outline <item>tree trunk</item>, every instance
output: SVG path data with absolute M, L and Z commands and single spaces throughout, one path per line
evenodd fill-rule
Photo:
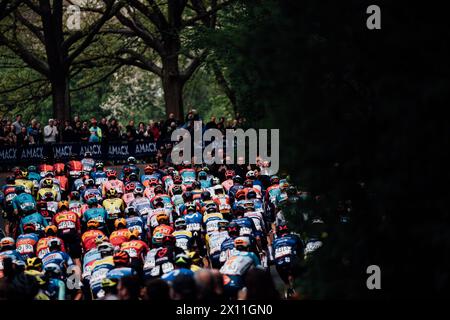
M 162 85 L 163 84 L 164 97 L 167 117 L 171 113 L 175 114 L 175 118 L 181 121 L 185 120 L 184 119 L 183 104 L 183 99 L 182 95 L 183 93 L 184 81 L 181 76 L 179 71 L 178 62 L 178 58 L 173 58 L 163 59 Z
M 63 76 L 59 77 L 51 82 L 52 88 L 53 110 L 53 117 L 61 121 L 70 120 L 71 116 L 70 100 L 69 81 L 67 77 Z
M 235 116 L 236 115 L 238 111 L 238 107 L 237 103 L 236 94 L 227 81 L 222 71 L 216 61 L 212 61 L 211 63 L 212 67 L 216 80 L 219 85 L 220 86 L 232 105 Z

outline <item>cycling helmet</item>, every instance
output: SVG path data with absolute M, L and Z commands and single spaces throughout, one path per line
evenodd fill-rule
M 52 188 L 53 186 L 53 179 L 49 178 L 45 178 L 42 183 L 42 186 L 45 188 Z
M 243 184 L 243 186 L 249 188 L 253 187 L 253 180 L 249 179 L 246 179 Z
M 109 242 L 103 241 L 105 242 L 100 243 L 97 247 L 98 252 L 103 256 L 105 256 L 112 255 L 114 251 L 114 246 Z
M 197 210 L 196 206 L 192 203 L 190 203 L 186 205 L 186 210 L 188 213 L 192 212 L 196 212 Z
M 44 232 L 46 236 L 54 236 L 56 235 L 58 230 L 56 226 L 54 225 L 47 225 L 49 226 L 45 227 Z
M 175 246 L 176 242 L 176 238 L 172 235 L 171 234 L 167 235 L 164 235 L 162 241 L 163 246 Z
M 114 288 L 117 286 L 119 280 L 116 278 L 106 278 L 108 277 L 101 279 L 101 286 L 103 289 Z
M 164 190 L 162 186 L 160 185 L 158 185 L 154 187 L 154 191 L 153 189 L 155 195 L 159 194 L 163 194 L 164 192 Z
M 47 243 L 50 250 L 50 251 L 57 250 L 61 250 L 61 243 L 60 239 L 56 238 L 51 238 Z
M 251 170 L 246 173 L 246 178 L 248 179 L 252 179 L 256 178 L 255 173 L 255 171 Z
M 174 226 L 175 224 L 175 229 L 179 230 L 182 229 L 186 229 L 186 222 L 184 218 L 178 218 L 178 220 L 177 218 L 175 222 Z
M 34 233 L 36 230 L 36 225 L 33 223 L 25 223 L 27 224 L 23 225 L 23 229 L 24 233 Z
M 236 222 L 232 221 L 231 221 L 228 226 L 228 232 L 230 236 L 238 236 L 240 233 L 240 227 Z
M 155 186 L 159 184 L 159 180 L 156 178 L 150 178 L 149 181 L 149 186 L 155 187 Z
M 105 242 L 108 242 L 108 238 L 104 235 L 103 234 L 99 234 L 99 236 L 98 234 L 94 241 L 96 245 L 97 246 Z
M 97 170 L 102 171 L 104 168 L 104 163 L 101 161 L 97 161 L 95 164 L 96 171 Z
M 20 194 L 25 192 L 25 187 L 22 185 L 17 185 L 15 188 L 15 193 L 19 195 Z
M 136 186 L 134 183 L 128 183 L 125 187 L 125 192 L 128 193 L 132 193 L 134 190 Z
M 217 226 L 219 230 L 224 229 L 222 230 L 227 230 L 229 225 L 229 222 L 227 220 L 223 219 L 224 220 L 220 220 L 217 222 Z
M 129 205 L 131 206 L 128 206 L 125 210 L 125 212 L 127 215 L 134 214 L 136 213 L 135 208 L 136 207 Z
M 247 196 L 246 194 L 247 199 L 256 199 L 257 195 L 255 190 L 253 189 L 249 189 L 247 192 Z
M 161 233 L 157 232 L 157 233 L 153 235 L 152 240 L 152 244 L 155 245 L 161 245 L 162 243 L 162 242 L 164 235 Z
M 123 218 L 119 218 L 114 221 L 114 226 L 117 231 L 121 225 L 124 229 L 125 228 L 127 227 L 127 223 L 126 219 Z
M 196 190 L 201 189 L 201 185 L 200 182 L 196 181 L 193 181 L 191 184 L 193 190 Z
M 64 201 L 59 201 L 58 204 L 58 208 L 59 210 L 63 210 L 65 207 L 65 209 L 69 209 L 69 202 L 66 200 L 62 200 Z
M 91 158 L 92 157 L 92 153 L 88 151 L 84 153 L 84 157 L 87 158 Z
M 209 191 L 203 191 L 201 194 L 201 198 L 204 202 L 205 201 L 211 200 L 211 195 Z
M 169 224 L 169 218 L 166 213 L 159 213 L 158 215 L 157 213 L 156 219 L 159 225 L 164 224 Z
M 278 176 L 274 175 L 275 176 L 270 177 L 270 184 L 273 185 L 278 184 L 280 180 Z
M 191 258 L 185 253 L 180 253 L 176 255 L 175 258 L 174 262 L 176 266 L 180 268 L 184 268 L 188 269 L 192 262 Z
M 174 195 L 181 194 L 182 194 L 183 191 L 181 186 L 179 185 L 174 185 L 172 188 L 172 192 Z
M 53 192 L 48 191 L 50 192 L 45 192 L 43 196 L 43 199 L 46 201 L 52 201 L 56 200 L 53 198 L 55 198 Z
M 238 190 L 235 196 L 235 199 L 238 200 L 245 200 L 246 196 L 246 192 L 242 189 L 240 190 Z
M 69 196 L 71 200 L 78 200 L 80 199 L 80 195 L 79 191 L 71 191 L 70 194 L 70 196 Z
M 31 166 L 27 166 L 29 167 L 27 168 L 28 172 L 32 172 L 37 173 L 37 167 L 33 165 L 29 165 Z
M 136 164 L 137 161 L 136 161 L 135 157 L 131 156 L 129 158 L 128 156 L 127 163 L 130 164 Z
M 129 181 L 139 181 L 138 176 L 135 172 L 131 172 L 128 177 Z
M 130 261 L 130 257 L 128 253 L 129 252 L 123 251 L 125 250 L 120 250 L 113 255 L 113 259 L 114 263 L 116 266 L 121 265 L 128 265 Z
M 95 185 L 95 181 L 91 178 L 89 178 L 84 181 L 84 185 L 87 187 L 94 187 Z
M 55 263 L 50 263 L 44 266 L 44 270 L 45 274 L 50 276 L 51 277 L 60 277 L 62 273 L 61 267 L 57 264 Z
M 110 189 L 106 192 L 106 196 L 109 198 L 113 198 L 117 196 L 117 190 L 113 188 Z
M 182 179 L 181 176 L 177 175 L 174 175 L 173 180 L 174 184 L 180 184 L 182 183 Z
M 156 208 L 164 208 L 165 205 L 163 199 L 161 198 L 155 198 L 157 199 L 153 200 L 153 206 Z
M 289 233 L 289 231 L 288 227 L 285 223 L 281 222 L 283 223 L 278 224 L 276 228 L 276 230 L 277 236 L 281 236 L 285 234 Z
M 96 220 L 92 219 L 90 219 L 87 223 L 87 228 L 90 229 L 98 229 L 100 226 L 100 222 Z
M 226 170 L 225 175 L 226 179 L 232 179 L 235 175 L 235 174 L 234 170 Z
M 193 196 L 192 192 L 188 191 L 187 191 L 183 193 L 183 199 L 185 202 L 189 202 L 193 200 Z
M 219 194 L 224 194 L 225 192 L 224 193 L 224 188 L 220 185 L 218 185 L 214 187 L 214 191 L 216 195 Z
M 211 184 L 214 186 L 216 186 L 220 185 L 220 179 L 217 177 L 213 177 L 212 182 L 211 180 Z
M 145 165 L 144 172 L 146 174 L 152 174 L 154 171 L 154 169 L 152 165 L 147 165 L 146 167 Z
M 140 234 L 139 230 L 135 229 L 131 231 L 129 238 L 131 240 L 135 239 L 139 239 L 140 235 Z
M 246 251 L 248 250 L 250 246 L 250 242 L 248 237 L 237 237 L 234 241 L 235 248 L 239 251 Z
M 93 196 L 88 199 L 87 200 L 87 204 L 90 206 L 94 206 L 98 204 L 98 200 L 96 196 Z
M 207 173 L 204 171 L 200 171 L 198 174 L 198 180 L 206 180 L 207 178 Z
M 235 183 L 242 184 L 243 180 L 241 176 L 237 175 L 236 174 L 233 178 L 233 182 Z
M 2 251 L 9 250 L 11 250 L 15 248 L 15 241 L 13 238 L 9 237 L 5 237 L 0 240 L 0 247 Z
M 26 259 L 26 269 L 29 270 L 35 270 L 40 271 L 42 268 L 42 260 L 38 257 L 31 257 Z
M 115 179 L 117 176 L 117 172 L 114 170 L 108 170 L 107 173 L 107 178 L 110 179 Z
M 136 186 L 133 192 L 133 193 L 136 197 L 138 195 L 143 196 L 144 192 L 144 189 L 140 186 Z

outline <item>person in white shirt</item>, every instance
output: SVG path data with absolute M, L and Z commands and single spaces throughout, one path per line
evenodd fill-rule
M 54 119 L 49 119 L 48 125 L 44 127 L 44 142 L 47 143 L 55 143 L 56 141 L 56 136 L 58 135 L 58 131 L 56 126 L 54 124 Z

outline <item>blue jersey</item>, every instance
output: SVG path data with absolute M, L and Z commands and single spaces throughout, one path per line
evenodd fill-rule
M 274 254 L 274 260 L 276 265 L 280 265 L 287 264 L 291 263 L 292 259 L 302 252 L 297 252 L 301 247 L 301 239 L 295 235 L 289 234 L 281 237 L 278 237 L 273 241 L 272 246 Z
M 100 189 L 98 188 L 88 188 L 90 189 L 85 189 L 82 193 L 82 198 L 87 199 L 88 196 L 94 196 L 99 200 L 97 201 L 102 201 L 102 193 Z
M 37 234 L 38 233 L 43 233 L 45 227 L 49 225 L 48 224 L 47 220 L 39 213 L 37 211 L 33 213 L 25 216 L 21 218 L 19 228 L 20 226 L 20 232 L 23 233 L 23 226 L 26 224 L 31 223 L 35 225 Z
M 184 216 L 184 218 L 186 222 L 186 226 L 187 226 L 186 230 L 193 232 L 200 232 L 203 220 L 203 217 L 201 213 L 196 212 L 194 213 L 190 213 Z
M 35 181 L 39 181 L 41 178 L 40 174 L 39 174 L 35 172 L 29 172 L 27 178 L 28 180 Z
M 145 222 L 142 217 L 138 216 L 128 216 L 130 217 L 126 218 L 127 223 L 127 227 L 129 230 L 131 232 L 135 230 L 138 230 L 140 234 L 145 234 L 144 232 L 146 223 Z
M 29 257 L 34 256 L 35 252 L 35 246 L 38 241 L 40 238 L 38 234 L 34 233 L 28 233 L 26 234 L 22 234 L 17 237 L 16 244 L 16 248 L 19 253 L 25 258 Z
M 246 236 L 250 235 L 253 236 L 255 235 L 257 230 L 252 219 L 248 217 L 244 217 L 242 218 L 234 219 L 233 222 L 236 222 L 238 225 L 240 229 L 240 235 L 242 236 Z
M 160 278 L 163 280 L 169 282 L 171 282 L 175 280 L 177 276 L 188 276 L 192 277 L 194 276 L 194 272 L 189 269 L 183 268 L 178 268 L 180 269 L 175 269 L 165 274 Z
M 46 295 L 48 296 L 50 300 L 65 300 L 65 291 L 66 287 L 65 282 L 60 279 L 52 278 L 47 281 L 47 285 L 45 291 Z
M 90 176 L 94 180 L 95 184 L 96 185 L 100 185 L 107 181 L 107 173 L 104 171 L 93 171 Z
M 90 208 L 85 211 L 82 219 L 84 223 L 87 223 L 90 219 L 98 221 L 103 227 L 106 222 L 108 215 L 107 211 L 103 208 L 99 208 Z
M 20 261 L 24 261 L 24 260 L 20 253 L 16 250 L 5 250 L 7 251 L 0 252 L 0 270 L 3 270 L 4 268 L 3 261 L 5 258 L 9 258 L 13 261 L 11 262 Z
M 151 179 L 155 179 L 160 180 L 161 176 L 161 175 L 157 173 L 154 173 L 149 175 L 145 174 L 140 177 L 141 184 L 142 183 L 144 183 L 144 181 L 147 181 Z
M 45 269 L 45 265 L 46 266 L 51 263 L 54 263 L 60 266 L 62 271 L 67 269 L 66 268 L 71 266 L 74 265 L 74 264 L 71 258 L 67 253 L 60 251 L 55 251 L 53 252 L 49 252 L 42 257 L 43 268 Z
M 120 268 L 115 268 L 107 272 L 106 278 L 111 279 L 116 279 L 118 280 L 124 277 L 132 276 L 137 275 L 137 273 L 134 269 L 127 267 L 118 267 Z
M 36 202 L 34 198 L 31 194 L 26 193 L 23 193 L 19 194 L 15 197 L 14 198 L 12 202 L 13 208 L 18 210 L 20 212 L 18 213 L 23 213 L 27 212 L 36 211 Z

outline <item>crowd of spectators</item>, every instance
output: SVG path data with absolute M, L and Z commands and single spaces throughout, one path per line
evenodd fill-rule
M 16 115 L 15 120 L 3 119 L 0 123 L 0 146 L 14 146 L 23 147 L 29 145 L 52 143 L 85 142 L 138 142 L 147 141 L 156 142 L 162 140 L 169 140 L 173 131 L 179 127 L 183 127 L 189 130 L 193 128 L 193 121 L 197 121 L 202 120 L 196 110 L 192 109 L 186 115 L 184 121 L 178 121 L 172 113 L 164 120 L 157 121 L 149 119 L 148 123 L 140 122 L 137 125 L 134 120 L 130 120 L 127 125 L 121 124 L 116 118 L 101 118 L 99 122 L 95 117 L 88 120 L 82 120 L 79 116 L 75 116 L 72 120 L 60 121 L 56 119 L 49 119 L 47 124 L 41 124 L 37 119 L 32 119 L 25 123 L 21 114 Z M 208 122 L 203 124 L 205 129 L 215 128 L 221 130 L 224 134 L 226 129 L 232 129 L 243 128 L 246 119 L 237 114 L 234 119 L 227 120 L 223 117 L 219 118 L 213 117 Z

